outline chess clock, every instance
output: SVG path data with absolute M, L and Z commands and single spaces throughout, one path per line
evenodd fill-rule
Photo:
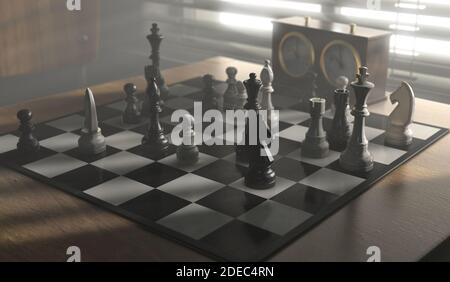
M 386 98 L 385 90 L 388 70 L 390 33 L 386 31 L 338 23 L 329 22 L 300 17 L 291 17 L 274 21 L 273 38 L 273 49 L 272 60 L 275 77 L 274 85 L 279 93 L 297 97 L 302 101 L 308 101 L 311 90 L 315 88 L 312 84 L 310 72 L 316 73 L 317 77 L 316 86 L 317 84 L 316 95 L 332 101 L 332 94 L 336 88 L 336 81 L 339 76 L 346 76 L 352 82 L 360 66 L 367 66 L 371 71 L 371 81 L 375 82 L 376 87 L 373 91 L 368 102 L 372 103 Z

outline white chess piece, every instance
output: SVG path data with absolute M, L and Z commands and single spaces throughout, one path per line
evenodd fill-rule
M 278 119 L 278 117 L 275 113 L 273 104 L 272 103 L 272 96 L 274 89 L 272 85 L 274 78 L 274 74 L 271 65 L 270 60 L 265 60 L 265 64 L 262 70 L 260 75 L 261 81 L 263 85 L 261 89 L 261 106 L 263 110 L 267 110 L 268 116 L 269 118 L 268 123 L 269 127 L 274 121 Z
M 197 146 L 195 143 L 195 136 L 194 125 L 195 121 L 193 116 L 189 114 L 185 114 L 183 117 L 182 130 L 183 140 L 182 144 L 178 147 L 176 152 L 178 161 L 185 164 L 192 164 L 197 162 L 199 158 L 199 151 Z
M 393 92 L 390 96 L 391 103 L 397 103 L 396 107 L 390 115 L 388 121 L 385 140 L 387 144 L 399 146 L 406 146 L 412 143 L 413 133 L 410 127 L 413 121 L 413 117 L 415 109 L 415 96 L 412 88 L 407 82 L 402 82 L 402 84 L 397 90 Z

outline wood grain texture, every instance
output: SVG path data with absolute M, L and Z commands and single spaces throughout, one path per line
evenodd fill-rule
M 52 69 L 68 64 L 88 62 L 95 57 L 99 43 L 99 0 L 83 1 L 82 11 L 67 11 L 66 1 L 42 0 L 0 0 L 0 77 L 20 75 Z
M 272 257 L 271 261 L 363 261 L 367 260 L 366 249 L 370 246 L 379 246 L 383 261 L 416 261 L 445 239 L 450 233 L 450 172 L 448 161 L 450 157 L 450 137 L 447 136 L 385 178 L 368 191 L 325 220 L 320 224 Z M 73 245 L 81 247 L 83 261 L 208 261 L 207 257 L 171 241 L 160 237 L 125 219 L 6 168 L 0 168 L 0 261 L 64 261 L 66 248 Z M 16 129 L 15 115 L 17 110 L 26 107 L 33 109 L 37 120 L 43 121 L 65 114 L 81 110 L 83 93 L 82 89 L 26 102 L 6 108 L 0 108 L 0 132 Z M 194 64 L 175 68 L 163 72 L 169 85 L 209 73 L 225 80 L 225 68 L 233 64 L 240 70 L 239 79 L 245 79 L 250 71 L 259 73 L 261 66 L 221 57 L 217 57 Z M 450 128 L 450 106 L 438 103 L 417 99 L 416 120 Z M 136 77 L 91 87 L 100 105 L 124 97 L 121 90 L 124 82 L 133 81 L 142 90 L 145 84 L 143 77 Z M 371 107 L 371 111 L 386 114 L 392 110 L 392 105 L 386 101 Z

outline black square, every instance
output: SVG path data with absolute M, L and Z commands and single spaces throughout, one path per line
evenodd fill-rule
M 198 147 L 200 152 L 213 156 L 217 158 L 222 158 L 227 156 L 235 152 L 235 146 L 231 145 L 217 145 L 209 146 L 204 144 L 199 146 Z
M 33 132 L 33 136 L 38 140 L 40 141 L 60 135 L 66 133 L 65 131 L 55 128 L 44 123 L 40 124 L 35 125 L 35 128 Z M 12 133 L 18 137 L 20 137 L 22 133 L 18 130 Z
M 276 201 L 283 204 L 305 211 L 309 213 L 314 214 L 318 212 L 329 204 L 333 201 L 338 198 L 338 196 L 328 192 L 324 191 L 311 187 L 300 184 L 295 184 L 295 185 L 275 196 L 272 200 Z
M 17 149 L 12 151 L 7 152 L 1 155 L 1 159 L 8 164 L 22 166 L 41 160 L 57 154 L 57 152 L 51 150 L 44 147 L 40 147 L 39 151 L 35 153 L 27 154 L 20 153 Z
M 320 167 L 298 161 L 288 158 L 282 158 L 274 163 L 272 166 L 278 176 L 297 182 L 303 179 L 321 169 Z
M 97 107 L 97 113 L 98 121 L 100 122 L 105 121 L 114 117 L 120 116 L 122 115 L 122 111 L 115 109 L 107 107 Z
M 160 163 L 153 163 L 132 172 L 126 175 L 129 178 L 142 183 L 149 186 L 156 188 L 169 182 L 182 176 L 187 173 L 176 168 L 173 168 Z
M 142 145 L 129 149 L 128 151 L 134 154 L 148 158 L 154 160 L 160 160 L 172 154 L 176 153 L 176 146 L 169 144 L 169 145 L 168 149 L 164 151 L 152 150 L 148 146 Z
M 209 208 L 234 217 L 238 217 L 264 201 L 265 199 L 252 194 L 247 193 L 230 187 L 225 187 L 196 202 L 199 204 Z
M 175 212 L 180 209 L 190 204 L 190 202 L 172 195 L 166 193 L 156 189 L 155 189 L 147 193 L 131 200 L 119 206 L 132 214 L 136 214 L 144 218 L 145 220 L 156 221 Z
M 371 143 L 375 143 L 376 144 L 393 148 L 405 151 L 416 151 L 420 148 L 424 146 L 425 142 L 424 140 L 416 139 L 418 138 L 413 138 L 412 142 L 410 145 L 404 146 L 399 146 L 388 144 L 385 143 L 386 134 L 384 133 L 382 134 L 371 141 Z
M 82 167 L 75 170 L 70 171 L 64 174 L 57 176 L 53 179 L 64 187 L 68 187 L 74 190 L 84 191 L 95 186 L 99 185 L 112 179 L 118 176 L 113 173 L 96 167 L 91 165 L 87 165 Z
M 78 147 L 64 153 L 65 154 L 85 162 L 90 163 L 94 162 L 122 151 L 113 147 L 107 146 L 106 151 L 100 154 L 95 155 L 91 155 L 81 154 Z
M 343 173 L 362 178 L 369 180 L 375 179 L 379 177 L 387 170 L 387 166 L 383 164 L 376 162 L 374 162 L 374 167 L 371 171 L 367 172 L 360 171 L 358 172 L 352 172 L 345 169 L 340 166 L 339 159 L 338 159 L 326 167 L 327 168 L 335 170 Z
M 371 113 L 369 117 L 366 118 L 366 126 L 372 127 L 373 128 L 385 130 L 387 127 L 388 121 L 388 117 L 386 116 L 374 113 Z
M 301 144 L 302 143 L 279 137 L 279 150 L 278 155 L 283 156 L 285 156 L 298 149 L 301 148 Z
M 269 249 L 268 247 L 279 240 L 280 236 L 270 232 L 237 220 L 234 220 L 205 237 L 201 239 L 201 242 L 205 244 L 216 252 L 222 254 L 230 260 L 235 261 L 252 261 L 257 259 L 259 260 L 263 259 L 262 255 L 269 255 L 263 251 Z
M 202 168 L 194 172 L 193 173 L 204 177 L 227 185 L 241 178 L 246 174 L 247 168 L 240 166 L 241 165 L 231 163 L 224 160 L 217 160 L 217 161 Z

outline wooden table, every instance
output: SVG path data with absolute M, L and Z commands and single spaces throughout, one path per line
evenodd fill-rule
M 354 200 L 310 231 L 272 257 L 271 261 L 367 261 L 366 249 L 370 246 L 380 247 L 383 261 L 417 261 L 450 235 L 450 135 L 446 137 L 386 177 L 367 192 Z M 208 258 L 190 249 L 147 231 L 130 221 L 8 169 L 0 167 L 0 261 L 65 261 L 67 248 L 73 245 L 81 247 L 83 261 L 208 261 Z M 83 90 L 76 90 L 30 101 L 9 107 L 0 108 L 0 132 L 9 132 L 17 127 L 15 115 L 20 108 L 31 108 L 35 115 L 35 122 L 39 122 L 81 110 Z M 239 78 L 244 80 L 249 72 L 259 72 L 262 66 L 222 57 L 215 57 L 195 64 L 173 68 L 164 72 L 167 82 L 171 84 L 210 73 L 221 79 L 225 79 L 225 68 L 234 64 L 240 71 Z M 450 128 L 450 106 L 443 104 L 417 99 L 416 121 L 432 124 Z M 143 90 L 145 83 L 143 76 L 92 86 L 98 105 L 122 98 L 123 83 L 134 82 Z M 386 101 L 372 106 L 370 111 L 385 114 L 392 110 L 392 105 Z

